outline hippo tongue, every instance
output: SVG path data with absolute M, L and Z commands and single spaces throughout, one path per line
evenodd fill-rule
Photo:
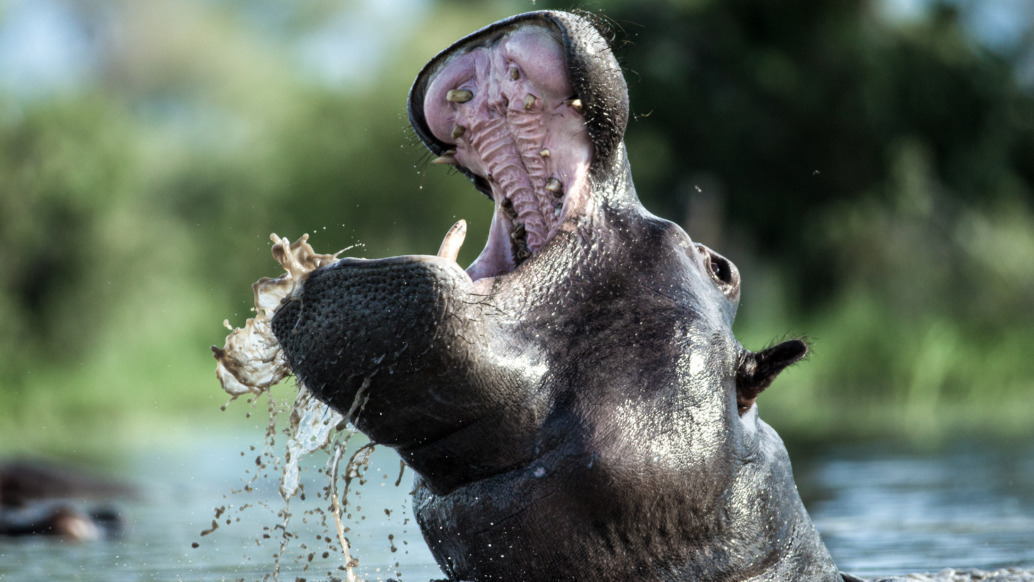
M 546 27 L 530 26 L 513 30 L 487 45 L 479 45 L 451 59 L 435 76 L 430 84 L 423 103 L 428 126 L 437 138 L 453 147 L 435 162 L 460 165 L 488 182 L 496 207 L 488 242 L 480 257 L 467 269 L 473 280 L 507 273 L 541 249 L 556 232 L 563 221 L 579 210 L 572 201 L 583 201 L 588 190 L 587 173 L 593 149 L 581 112 L 581 102 L 573 96 L 560 41 Z

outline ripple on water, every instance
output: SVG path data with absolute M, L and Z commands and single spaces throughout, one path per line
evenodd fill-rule
M 830 447 L 808 462 L 806 470 L 798 476 L 803 488 L 816 492 L 807 504 L 812 517 L 838 564 L 846 571 L 865 577 L 887 576 L 907 572 L 938 572 L 947 567 L 989 570 L 1021 566 L 1034 567 L 1034 465 L 1034 443 L 1026 442 L 1004 446 L 1000 443 L 967 440 L 932 451 L 909 450 L 885 443 Z

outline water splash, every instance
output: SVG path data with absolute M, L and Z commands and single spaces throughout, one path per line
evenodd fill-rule
M 332 437 L 338 428 L 342 428 L 345 423 L 344 417 L 312 396 L 308 390 L 301 386 L 291 413 L 291 435 L 288 441 L 283 474 L 279 490 L 281 496 L 286 502 L 298 493 L 300 472 L 299 461 L 303 456 L 324 448 L 330 444 Z
M 273 234 L 272 254 L 286 272 L 276 278 L 263 278 L 253 284 L 255 317 L 248 319 L 244 327 L 233 329 L 226 320 L 224 324 L 230 331 L 223 348 L 211 347 L 217 361 L 216 376 L 232 401 L 243 395 L 260 396 L 291 375 L 286 359 L 272 331 L 271 320 L 281 302 L 296 295 L 311 272 L 335 262 L 342 251 L 332 255 L 316 253 L 308 243 L 308 234 L 292 243 Z M 291 516 L 290 502 L 301 490 L 299 464 L 303 457 L 321 449 L 332 453 L 325 472 L 330 476 L 326 494 L 331 501 L 337 536 L 345 561 L 344 569 L 346 582 L 361 582 L 353 572 L 358 562 L 350 555 L 350 547 L 342 517 L 346 511 L 349 487 L 355 478 L 361 478 L 374 446 L 368 443 L 354 453 L 344 469 L 345 490 L 339 496 L 337 488 L 339 468 L 354 428 L 348 425 L 347 419 L 360 412 L 365 404 L 370 379 L 366 379 L 347 414 L 343 415 L 316 399 L 302 383 L 297 384 L 298 392 L 290 412 L 287 449 L 283 459 L 279 491 L 285 505 L 277 514 L 280 518 L 281 543 L 272 577 L 277 581 L 282 557 L 292 536 L 289 529 Z M 270 421 L 266 432 L 267 450 L 273 446 L 276 432 L 277 404 L 270 395 Z M 213 528 L 201 533 L 206 536 L 218 526 L 213 519 Z M 276 470 L 280 460 L 273 456 L 273 465 Z M 224 508 L 218 508 L 216 519 Z M 250 490 L 250 482 L 244 490 Z
M 273 242 L 272 255 L 286 271 L 277 278 L 263 277 L 253 284 L 255 317 L 247 320 L 244 328 L 233 329 L 225 319 L 223 323 L 231 331 L 223 348 L 211 346 L 217 360 L 216 375 L 225 391 L 231 395 L 231 401 L 242 395 L 248 394 L 259 395 L 289 376 L 291 372 L 281 349 L 272 331 L 271 318 L 282 301 L 296 294 L 312 271 L 335 262 L 343 250 L 332 255 L 316 253 L 308 243 L 308 235 L 304 235 L 293 243 L 272 234 L 270 238 Z

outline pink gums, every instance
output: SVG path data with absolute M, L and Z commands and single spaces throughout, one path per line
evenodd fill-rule
M 438 73 L 425 94 L 424 111 L 429 128 L 440 141 L 455 145 L 455 161 L 488 181 L 498 210 L 484 254 L 470 269 L 483 273 L 508 271 L 542 247 L 557 230 L 565 215 L 570 213 L 568 200 L 583 200 L 587 182 L 586 174 L 593 150 L 578 104 L 572 102 L 573 95 L 560 42 L 544 27 L 516 29 L 488 46 L 477 47 L 450 60 Z M 503 254 L 499 248 L 508 237 L 512 242 L 511 250 Z M 488 266 L 476 266 L 482 260 L 493 263 Z

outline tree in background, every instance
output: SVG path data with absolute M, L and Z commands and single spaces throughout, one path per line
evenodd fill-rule
M 930 237 L 941 239 L 973 213 L 1031 212 L 1034 194 L 1034 94 L 1017 83 L 1015 55 L 992 53 L 964 33 L 958 10 L 945 2 L 933 5 L 925 19 L 915 22 L 889 22 L 870 0 L 767 2 L 763 0 L 687 1 L 644 4 L 617 0 L 603 3 L 600 13 L 613 23 L 631 82 L 631 96 L 636 115 L 628 135 L 641 196 L 667 216 L 682 216 L 694 208 L 694 198 L 718 197 L 730 227 L 767 261 L 778 262 L 790 281 L 800 281 L 793 294 L 804 307 L 829 298 L 858 276 L 860 255 L 877 249 L 850 249 L 861 242 L 843 234 L 853 213 L 879 208 L 890 213 L 906 210 L 929 214 Z M 874 224 L 878 236 L 888 234 Z M 958 247 L 951 254 L 967 254 Z
M 1031 54 L 1029 43 L 994 53 L 973 40 L 957 5 L 939 1 L 916 20 L 890 20 L 870 0 L 690 0 L 647 3 L 607 0 L 591 8 L 610 24 L 629 81 L 633 114 L 627 141 L 639 193 L 650 209 L 686 224 L 691 236 L 726 253 L 745 273 L 744 305 L 737 334 L 754 347 L 784 330 L 813 336 L 815 356 L 766 399 L 766 417 L 782 423 L 780 431 L 845 431 L 844 417 L 855 418 L 858 431 L 887 429 L 887 423 L 922 420 L 938 431 L 979 405 L 973 423 L 1000 416 L 1001 408 L 1030 398 L 1034 366 L 1024 349 L 1034 338 L 1034 95 L 1017 80 L 1016 68 Z M 546 0 L 476 4 L 447 0 L 416 2 L 406 14 L 366 14 L 376 3 L 315 2 L 288 8 L 282 2 L 196 1 L 169 3 L 98 1 L 62 3 L 89 34 L 95 53 L 85 81 L 56 95 L 23 98 L 0 94 L 0 313 L 10 332 L 0 339 L 1 397 L 14 418 L 28 407 L 104 410 L 115 400 L 136 403 L 177 395 L 179 407 L 208 406 L 216 395 L 206 345 L 221 342 L 223 316 L 242 324 L 250 304 L 249 283 L 273 270 L 266 236 L 312 233 L 318 250 L 331 251 L 359 243 L 349 254 L 369 256 L 433 251 L 456 218 L 468 218 L 472 229 L 462 259 L 472 260 L 486 234 L 490 207 L 460 176 L 432 167 L 408 127 L 403 104 L 410 81 L 426 60 L 458 37 L 511 13 L 568 5 Z M 298 48 L 352 36 L 373 47 L 373 66 L 329 81 L 306 68 Z M 331 53 L 330 60 L 347 66 L 356 57 Z
M 360 77 L 327 81 L 300 64 L 299 50 L 334 20 L 370 19 L 365 5 L 318 2 L 287 9 L 280 3 L 169 2 L 49 2 L 44 12 L 60 9 L 61 18 L 79 47 L 89 47 L 76 81 L 45 92 L 17 86 L 0 91 L 0 313 L 7 332 L 0 337 L 0 430 L 3 443 L 28 446 L 43 425 L 65 429 L 70 421 L 149 424 L 149 418 L 220 404 L 208 345 L 222 343 L 224 317 L 239 325 L 250 315 L 252 281 L 279 271 L 269 252 L 269 233 L 295 238 L 310 232 L 318 249 L 330 252 L 360 243 L 348 254 L 366 256 L 434 251 L 455 219 L 492 211 L 484 198 L 445 172 L 425 172 L 429 159 L 408 128 L 404 104 L 410 81 L 432 51 L 501 14 L 490 10 L 439 10 L 446 23 L 421 36 L 409 30 L 374 54 L 380 68 L 359 67 Z M 486 220 L 472 223 L 472 237 L 487 235 Z M 7 14 L 0 3 L 0 38 Z M 82 446 L 81 438 L 70 436 L 68 445 Z M 472 261 L 475 244 L 464 251 Z
M 714 217 L 727 221 L 726 241 L 713 241 L 778 266 L 785 303 L 816 335 L 816 354 L 797 400 L 826 400 L 833 406 L 904 404 L 912 420 L 935 422 L 939 403 L 971 405 L 1031 392 L 1031 366 L 1021 347 L 1032 345 L 1034 318 L 1034 168 L 1034 94 L 1016 80 L 1023 46 L 1009 53 L 992 53 L 966 34 L 957 6 L 935 2 L 923 19 L 910 22 L 887 21 L 874 2 L 859 0 L 768 2 L 761 0 L 667 2 L 647 9 L 633 2 L 608 2 L 604 14 L 624 30 L 631 44 L 623 64 L 639 79 L 632 83 L 632 101 L 639 114 L 629 137 L 632 161 L 648 160 L 636 179 L 644 197 L 671 214 L 689 213 L 689 222 L 721 237 L 707 222 Z M 772 306 L 750 302 L 750 275 L 744 284 L 748 311 L 771 310 Z

